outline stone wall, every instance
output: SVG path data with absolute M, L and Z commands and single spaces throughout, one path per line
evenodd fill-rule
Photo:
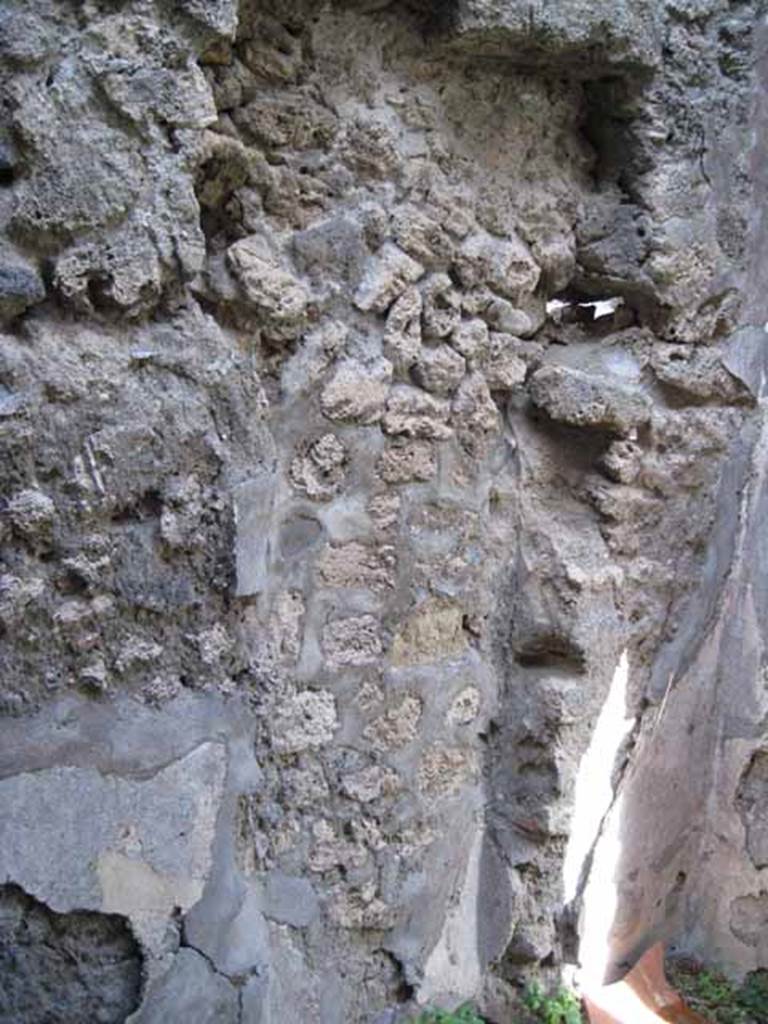
M 605 969 L 612 974 L 658 936 L 740 972 L 768 965 L 762 819 L 765 802 L 761 397 L 766 313 L 760 183 L 765 90 L 760 78 L 760 0 L 648 0 L 642 3 L 452 3 L 36 0 L 0 12 L 4 107 L 0 138 L 0 465 L 0 975 L 23 947 L 26 983 L 0 996 L 0 1022 L 39 1019 L 38 985 L 52 986 L 65 1023 L 100 1009 L 104 1020 L 346 1024 L 402 1021 L 417 1003 L 477 999 L 491 1020 L 503 1020 L 527 978 L 556 978 L 590 929 L 588 891 L 611 834 L 619 835 L 615 908 Z M 574 855 L 579 772 L 620 666 L 628 666 L 627 736 L 602 767 L 608 798 Z M 66 949 L 83 933 L 100 951 L 83 984 L 43 952 L 53 931 Z

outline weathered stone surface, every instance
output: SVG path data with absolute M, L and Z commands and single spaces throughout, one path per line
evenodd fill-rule
M 208 742 L 144 782 L 102 775 L 94 768 L 61 767 L 9 777 L 0 782 L 2 876 L 59 913 L 83 909 L 124 916 L 147 950 L 159 951 L 177 907 L 186 912 L 200 897 L 212 866 L 214 829 L 224 781 L 224 755 L 221 746 Z M 82 815 L 89 819 L 89 829 L 81 831 L 75 824 Z M 50 863 L 48 851 L 54 844 L 57 850 L 55 866 Z
M 270 568 L 269 530 L 272 525 L 275 493 L 275 484 L 272 476 L 265 474 L 237 485 L 234 494 L 234 515 L 236 532 L 235 549 L 236 575 L 236 592 L 238 596 L 245 596 L 259 593 L 267 586 Z
M 329 547 L 319 560 L 319 575 L 322 583 L 329 587 L 362 589 L 374 591 L 384 591 L 394 586 L 394 572 L 396 557 L 395 550 L 387 545 L 373 546 L 354 541 L 337 547 Z
M 352 421 L 368 425 L 376 422 L 382 417 L 392 375 L 392 364 L 382 358 L 371 364 L 365 365 L 355 360 L 349 359 L 340 363 L 322 393 L 321 402 L 323 412 L 331 419 L 339 421 Z
M 761 869 L 768 865 L 768 821 L 765 813 L 766 803 L 768 799 L 768 757 L 764 751 L 758 751 L 752 758 L 740 782 L 736 797 L 736 803 L 746 830 L 746 847 L 756 868 Z
M 766 966 L 763 781 L 766 637 L 764 383 L 768 285 L 765 230 L 765 31 L 762 0 L 357 2 L 186 0 L 173 4 L 26 2 L 0 13 L 0 251 L 0 682 L 0 874 L 41 902 L 46 935 L 17 977 L 0 963 L 0 999 L 14 992 L 10 1020 L 34 1013 L 19 1002 L 72 977 L 62 937 L 78 914 L 126 921 L 141 947 L 142 990 L 127 994 L 135 947 L 120 968 L 84 955 L 77 1015 L 122 1019 L 365 1024 L 418 1017 L 418 1004 L 476 1001 L 490 1022 L 518 1018 L 517 994 L 532 980 L 555 984 L 569 962 L 613 974 L 659 937 L 736 974 Z M 616 919 L 605 922 L 592 899 L 615 878 Z
M 426 792 L 435 796 L 442 796 L 454 793 L 471 778 L 474 770 L 474 759 L 472 754 L 465 750 L 453 748 L 434 748 L 426 751 L 419 767 L 418 780 L 420 788 Z
M 619 384 L 603 379 L 597 379 L 582 371 L 563 367 L 547 366 L 535 372 L 531 378 L 530 391 L 533 402 L 553 420 L 573 426 L 598 428 L 621 434 L 625 434 L 648 421 L 649 407 L 643 396 Z
M 45 297 L 45 289 L 39 275 L 35 269 L 27 265 L 22 264 L 0 265 L 0 322 L 5 322 L 22 313 L 31 306 L 42 301 Z
M 238 996 L 235 987 L 224 977 L 215 973 L 210 964 L 194 950 L 183 948 L 175 956 L 169 971 L 150 987 L 141 1010 L 129 1018 L 131 1024 L 160 1024 L 164 1021 L 183 1018 L 199 1020 L 201 1024 L 226 1024 L 238 1015 Z
M 417 281 L 424 273 L 423 267 L 392 243 L 386 243 L 380 252 L 370 260 L 366 267 L 360 284 L 355 296 L 355 304 L 360 310 L 384 313 L 409 285 Z
M 475 234 L 464 241 L 456 257 L 456 265 L 462 284 L 468 288 L 486 285 L 503 296 L 516 300 L 533 292 L 538 282 L 540 271 L 524 243 L 518 237 L 507 241 L 500 241 L 487 234 Z
M 654 2 L 615 5 L 604 0 L 587 7 L 578 3 L 565 4 L 553 9 L 543 0 L 526 5 L 515 0 L 505 3 L 490 4 L 482 0 L 461 0 L 451 28 L 461 46 L 476 48 L 489 55 L 506 56 L 522 51 L 526 61 L 563 66 L 573 59 L 578 67 L 582 63 L 592 75 L 625 64 L 632 66 L 654 65 L 659 58 L 658 32 L 664 15 Z
M 4 1022 L 21 1021 L 38 1024 L 50 1019 L 53 1007 L 61 1024 L 75 1024 L 85 1019 L 99 1020 L 107 1024 L 120 1024 L 138 1005 L 140 999 L 142 959 L 139 948 L 124 918 L 114 915 L 77 911 L 67 914 L 56 914 L 12 884 L 0 887 L 0 976 L 3 980 L 0 996 L 0 1019 Z
M 394 302 L 387 315 L 383 344 L 386 357 L 391 361 L 395 370 L 408 371 L 416 361 L 421 351 L 422 331 L 421 327 L 422 301 L 421 293 L 414 287 L 410 287 Z
M 379 625 L 372 615 L 364 615 L 335 620 L 327 623 L 323 631 L 323 648 L 330 664 L 337 666 L 374 664 L 382 650 Z
M 446 272 L 430 275 L 423 285 L 423 326 L 425 337 L 434 339 L 443 338 L 450 334 L 459 323 L 461 314 L 461 293 L 457 290 L 451 277 Z
M 466 635 L 463 628 L 463 609 L 455 603 L 438 598 L 429 598 L 417 607 L 404 622 L 401 628 L 394 637 L 391 652 L 392 664 L 403 665 L 440 661 L 461 655 L 466 645 Z
M 279 264 L 271 253 L 265 240 L 257 235 L 238 241 L 229 248 L 227 255 L 230 266 L 241 284 L 247 304 L 252 305 L 263 320 L 266 330 L 273 336 L 280 338 L 295 337 L 301 328 L 309 296 L 304 286 Z
M 283 701 L 271 726 L 272 740 L 275 750 L 281 753 L 294 753 L 326 745 L 331 741 L 338 723 L 335 702 L 332 694 L 326 691 L 313 691 L 308 690 L 297 693 Z
M 697 349 L 681 345 L 655 347 L 652 363 L 653 370 L 659 381 L 695 402 L 715 399 L 721 402 L 750 402 L 752 397 L 746 385 L 728 371 L 718 352 Z
M 463 378 L 465 371 L 465 361 L 457 352 L 447 345 L 440 345 L 436 347 L 424 349 L 414 367 L 414 376 L 419 385 L 429 392 L 439 395 L 448 395 L 455 391 Z
M 474 721 L 480 711 L 480 694 L 476 687 L 470 686 L 461 691 L 456 697 L 449 708 L 448 719 L 451 724 L 466 725 Z
M 482 441 L 485 435 L 495 432 L 499 425 L 499 417 L 497 408 L 491 396 L 488 384 L 482 374 L 476 372 L 465 377 L 462 381 L 453 399 L 451 410 L 453 420 L 463 441 L 471 447 Z
M 388 435 L 401 435 L 412 438 L 443 440 L 451 436 L 451 431 L 446 422 L 449 412 L 448 403 L 441 399 L 436 399 L 416 388 L 406 385 L 395 385 L 389 393 L 381 426 Z
M 264 914 L 269 918 L 280 923 L 289 925 L 295 928 L 306 927 L 319 917 L 320 909 L 319 902 L 309 881 L 299 877 L 290 877 L 277 872 L 272 872 L 267 875 L 264 884 L 262 902 Z
M 33 489 L 29 489 L 15 493 L 8 504 L 7 514 L 13 528 L 25 539 L 32 542 L 50 540 L 55 519 L 55 508 L 51 499 L 43 492 Z
M 451 336 L 450 342 L 457 351 L 467 359 L 482 358 L 489 341 L 489 329 L 485 321 L 479 318 L 461 321 L 455 328 Z
M 524 382 L 527 374 L 527 366 L 521 352 L 526 344 L 511 336 L 492 332 L 481 362 L 483 376 L 491 390 L 510 390 Z
M 396 704 L 366 727 L 365 734 L 374 750 L 384 751 L 400 747 L 410 742 L 415 738 L 418 724 L 422 713 L 422 702 L 414 696 L 405 696 Z
M 348 460 L 348 453 L 343 443 L 333 434 L 327 433 L 307 444 L 303 445 L 290 464 L 290 477 L 292 484 L 309 498 L 318 501 L 328 501 L 342 490 L 345 466 Z
M 430 442 L 415 440 L 393 445 L 385 450 L 378 463 L 378 471 L 384 481 L 391 484 L 428 481 L 434 477 L 437 467 L 434 447 Z
M 393 794 L 401 787 L 396 773 L 390 769 L 373 766 L 344 777 L 342 781 L 342 787 L 346 795 L 363 803 L 367 803 L 385 796 Z

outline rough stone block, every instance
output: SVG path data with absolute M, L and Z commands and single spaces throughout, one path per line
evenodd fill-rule
M 356 359 L 346 358 L 339 363 L 321 395 L 321 404 L 324 414 L 331 419 L 341 421 L 350 421 L 368 425 L 379 421 L 382 415 L 392 376 L 392 364 L 381 358 L 364 365 Z
M 619 434 L 626 434 L 649 419 L 649 406 L 643 394 L 607 379 L 594 377 L 580 370 L 562 366 L 548 365 L 536 371 L 530 381 L 530 395 L 535 405 L 543 410 L 554 421 L 577 427 L 589 427 L 606 430 Z
M 391 242 L 387 242 L 376 256 L 372 257 L 367 264 L 354 301 L 358 308 L 366 312 L 371 311 L 383 314 L 409 285 L 415 283 L 424 273 L 424 267 Z

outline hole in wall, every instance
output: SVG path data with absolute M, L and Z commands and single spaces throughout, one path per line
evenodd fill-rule
M 101 1024 L 121 1024 L 139 1005 L 141 994 L 142 955 L 127 921 L 122 915 L 83 911 L 57 913 L 15 885 L 0 885 L 0 1022 L 10 1024 L 81 1024 L 85 1021 L 97 1021 Z

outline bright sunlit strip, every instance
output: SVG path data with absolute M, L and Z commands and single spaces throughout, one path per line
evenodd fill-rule
M 563 873 L 565 902 L 570 902 L 575 896 L 583 863 L 596 838 L 602 820 L 609 808 L 613 795 L 611 781 L 616 756 L 621 745 L 631 729 L 635 719 L 626 717 L 626 695 L 628 679 L 628 657 L 624 650 L 615 671 L 608 694 L 600 713 L 587 750 L 583 756 L 578 771 L 575 788 L 574 809 L 564 863 Z
M 619 797 L 610 812 L 602 833 L 596 846 L 588 881 L 583 894 L 580 922 L 579 964 L 578 983 L 582 991 L 588 992 L 603 984 L 610 958 L 610 937 L 618 905 L 618 894 L 615 877 L 621 854 L 620 824 L 623 798 Z

